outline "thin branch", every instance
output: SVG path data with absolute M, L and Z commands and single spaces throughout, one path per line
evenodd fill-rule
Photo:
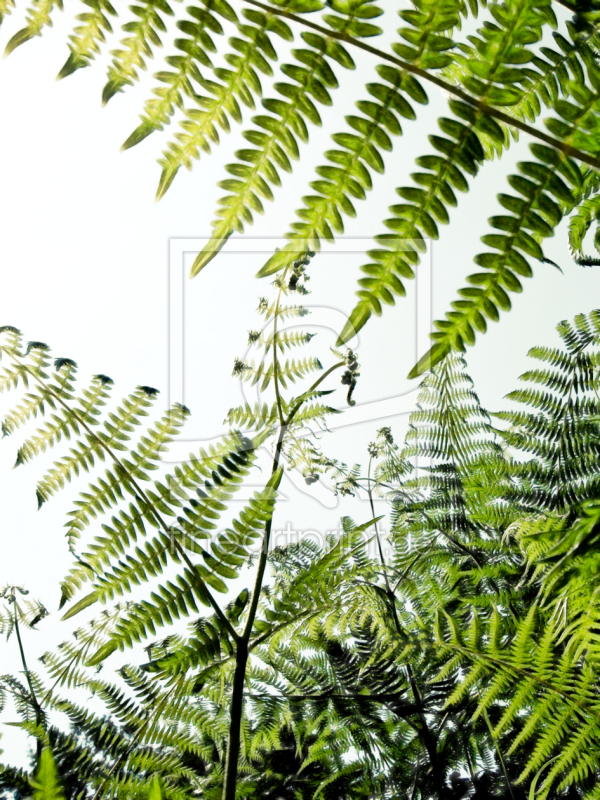
M 432 74 L 421 68 L 367 44 L 347 34 L 336 31 L 306 20 L 293 13 L 267 5 L 257 0 L 243 0 L 269 13 L 284 17 L 318 32 L 323 35 L 346 43 L 380 58 L 437 86 L 443 90 L 459 98 L 469 105 L 486 114 L 529 135 L 546 143 L 565 154 L 591 166 L 600 172 L 600 161 L 592 156 L 553 137 L 548 135 L 484 102 L 474 98 L 452 84 Z
M 347 361 L 343 360 L 343 361 L 338 362 L 326 370 L 304 394 L 290 412 L 284 424 L 287 428 L 293 419 L 305 400 L 307 395 L 315 391 L 322 382 L 335 370 L 345 365 Z
M 515 800 L 510 780 L 508 775 L 503 756 L 493 732 L 493 729 L 486 708 L 484 708 L 483 712 L 489 731 L 491 737 L 494 743 L 495 748 L 500 761 L 501 766 L 508 790 L 511 796 L 512 800 Z
M 248 659 L 251 649 L 259 642 L 250 643 L 253 628 L 257 612 L 267 564 L 273 516 L 274 510 L 265 524 L 260 555 L 250 605 L 243 634 L 236 639 L 236 661 L 231 698 L 231 705 L 227 752 L 222 796 L 223 800 L 235 800 L 240 746 L 240 733 L 243 714 L 245 677 Z M 283 443 L 290 424 L 309 394 L 314 391 L 327 376 L 346 362 L 342 361 L 335 364 L 323 373 L 317 381 L 302 395 L 284 421 L 281 413 L 281 423 L 272 464 L 271 476 L 275 475 L 280 465 Z M 274 337 L 274 359 L 277 363 L 277 353 L 276 342 Z M 278 396 L 278 406 L 280 401 Z
M 13 589 L 14 622 L 14 626 L 21 658 L 23 668 L 31 696 L 31 700 L 35 709 L 36 725 L 38 728 L 42 725 L 43 712 L 36 695 L 27 664 L 21 637 L 18 619 L 19 615 L 19 609 L 15 594 Z M 42 743 L 41 739 L 36 737 L 36 754 L 39 760 L 42 750 Z
M 385 704 L 395 700 L 401 699 L 405 692 L 397 692 L 393 693 L 366 694 L 338 693 L 302 694 L 281 694 L 277 695 L 269 693 L 251 694 L 252 699 L 272 699 L 293 700 L 297 701 L 306 700 L 326 700 L 330 699 L 354 701 L 370 701 Z M 408 714 L 413 714 L 418 710 L 416 706 L 411 705 L 403 710 Z M 397 716 L 403 716 L 396 711 Z
M 390 598 L 390 602 L 395 602 L 391 589 L 388 577 L 387 565 L 385 561 L 381 543 L 377 520 L 374 525 L 379 555 L 383 569 L 386 588 L 386 592 Z M 374 457 L 370 456 L 368 467 L 368 486 L 367 490 L 370 506 L 372 518 L 375 519 L 375 513 L 371 481 L 371 470 L 373 458 Z
M 273 370 L 274 384 L 279 421 L 282 429 L 284 425 L 284 420 L 279 385 L 279 363 L 277 355 L 277 346 L 278 336 L 277 325 L 282 291 L 281 286 L 278 292 L 273 323 Z

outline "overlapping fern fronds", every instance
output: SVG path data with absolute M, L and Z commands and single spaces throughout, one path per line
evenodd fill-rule
M 430 239 L 437 239 L 461 193 L 468 191 L 485 160 L 502 154 L 516 135 L 532 138 L 532 158 L 519 164 L 517 173 L 507 177 L 512 190 L 498 196 L 503 210 L 489 219 L 493 230 L 482 238 L 488 249 L 474 258 L 483 271 L 470 275 L 447 317 L 437 322 L 433 346 L 411 373 L 415 377 L 454 350 L 462 350 L 511 307 L 511 293 L 522 291 L 522 278 L 533 276 L 532 261 L 545 261 L 542 240 L 552 235 L 562 218 L 581 206 L 572 227 L 572 245 L 578 260 L 585 265 L 595 263 L 581 253 L 581 239 L 593 219 L 600 161 L 597 156 L 600 79 L 596 55 L 599 42 L 597 11 L 578 6 L 572 19 L 556 12 L 549 0 L 505 0 L 487 5 L 461 0 L 416 0 L 411 9 L 399 9 L 401 26 L 388 45 L 389 32 L 398 25 L 394 9 L 381 7 L 372 0 L 284 0 L 272 4 L 254 0 L 207 0 L 181 11 L 165 0 L 147 0 L 125 12 L 103 0 L 90 0 L 69 41 L 70 55 L 59 74 L 62 78 L 90 64 L 110 36 L 119 37 L 102 96 L 105 102 L 134 83 L 172 31 L 176 33 L 138 127 L 124 142 L 127 149 L 178 119 L 179 129 L 162 156 L 158 196 L 165 194 L 182 165 L 190 168 L 203 152 L 208 153 L 233 126 L 244 122 L 244 108 L 262 108 L 241 133 L 248 143 L 228 166 L 211 239 L 193 263 L 195 275 L 215 257 L 232 233 L 245 231 L 304 153 L 312 125 L 322 125 L 320 107 L 333 105 L 342 70 L 355 69 L 355 55 L 361 50 L 371 57 L 379 78 L 357 90 L 356 109 L 333 133 L 334 149 L 327 150 L 287 236 L 291 241 L 268 260 L 259 275 L 290 269 L 299 253 L 317 249 L 345 232 L 344 217 L 355 217 L 357 200 L 365 199 L 404 125 L 417 118 L 417 106 L 428 102 L 428 84 L 443 88 L 449 95 L 448 113 L 439 119 L 439 131 L 429 136 L 433 151 L 417 158 L 418 171 L 396 189 L 402 202 L 391 207 L 384 232 L 376 234 L 359 282 L 358 301 L 339 340 L 346 341 L 386 304 L 404 295 Z M 37 0 L 30 9 L 24 26 L 8 42 L 9 51 L 42 33 L 58 3 Z M 476 34 L 463 35 L 464 20 L 479 15 L 484 19 Z M 541 43 L 550 30 L 554 38 L 553 46 Z M 542 125 L 540 119 L 545 110 L 551 115 Z
M 160 776 L 167 797 L 185 798 L 200 784 L 228 798 L 235 794 L 238 774 L 256 776 L 242 726 L 245 670 L 252 667 L 257 648 L 284 648 L 317 619 L 329 629 L 359 609 L 348 605 L 347 586 L 359 578 L 366 527 L 347 526 L 346 534 L 278 576 L 275 592 L 265 584 L 271 529 L 284 457 L 312 471 L 323 457 L 307 443 L 315 424 L 325 427 L 326 416 L 337 411 L 319 402 L 322 380 L 351 360 L 347 373 L 356 384 L 356 356 L 342 357 L 296 397 L 283 397 L 287 382 L 302 381 L 322 365 L 315 359 L 283 361 L 282 352 L 310 343 L 313 334 L 283 327 L 306 315 L 304 306 L 285 303 L 289 294 L 305 295 L 310 253 L 297 258 L 288 280 L 276 279 L 276 301 L 261 300 L 259 310 L 267 319 L 263 333 L 250 332 L 250 340 L 265 356 L 259 368 L 237 360 L 233 373 L 275 392 L 270 411 L 253 416 L 244 408 L 230 411 L 230 418 L 243 423 L 245 434 L 234 428 L 220 442 L 167 472 L 160 461 L 190 412 L 178 404 L 160 416 L 153 410 L 158 392 L 143 385 L 118 404 L 111 402 L 112 381 L 102 374 L 93 377 L 88 388 L 77 389 L 75 362 L 61 357 L 52 364 L 48 347 L 39 341 L 24 345 L 16 328 L 2 328 L 0 384 L 5 391 L 23 388 L 21 400 L 8 412 L 3 427 L 6 437 L 33 423 L 35 429 L 18 448 L 16 465 L 22 465 L 69 439 L 74 444 L 37 484 L 39 507 L 84 472 L 93 473 L 92 484 L 80 494 L 67 524 L 67 536 L 76 561 L 62 584 L 61 606 L 66 606 L 65 621 L 98 603 L 114 605 L 44 660 L 49 685 L 24 665 L 27 683 L 6 679 L 2 688 L 14 697 L 25 730 L 37 740 L 39 753 L 51 745 L 62 772 L 100 797 L 108 793 L 146 795 L 151 774 Z M 274 447 L 271 475 L 232 516 L 230 506 L 257 459 L 259 446 L 270 438 Z M 121 684 L 101 679 L 95 672 L 114 652 L 144 644 L 149 655 L 145 666 L 119 669 Z M 226 606 L 216 600 L 257 561 L 254 590 L 244 589 Z M 93 693 L 109 714 L 110 721 L 69 696 L 74 688 Z M 11 589 L 12 610 L 1 621 L 8 635 L 18 624 L 20 608 Z M 72 728 L 69 732 L 49 721 L 50 712 L 65 715 Z M 179 620 L 189 620 L 189 635 L 176 632 Z M 87 530 L 99 521 L 102 529 L 91 540 Z M 138 434 L 145 416 L 155 419 Z M 76 776 L 69 771 L 73 760 L 79 764 Z M 212 616 L 202 616 L 202 606 L 210 608 Z M 164 638 L 163 629 L 173 626 L 173 633 Z
M 514 468 L 520 484 L 514 491 L 514 498 L 526 508 L 561 512 L 598 496 L 599 434 L 598 424 L 599 410 L 597 395 L 598 378 L 597 369 L 600 338 L 600 315 L 595 311 L 587 315 L 578 315 L 572 324 L 564 320 L 558 328 L 563 348 L 534 347 L 529 353 L 541 366 L 527 371 L 521 377 L 529 386 L 509 393 L 508 398 L 520 404 L 524 409 L 499 413 L 498 417 L 510 425 L 503 436 L 508 445 L 527 455 L 528 461 L 523 469 Z
M 365 549 L 365 538 L 383 544 L 375 520 L 359 526 L 344 518 L 342 535 L 321 547 L 305 540 L 259 556 L 272 570 L 253 592 L 243 588 L 222 608 L 213 597 L 248 564 L 248 549 L 260 528 L 268 532 L 280 468 L 226 530 L 213 537 L 210 552 L 201 546 L 256 455 L 247 443 L 287 426 L 292 439 L 275 450 L 292 458 L 307 420 L 292 418 L 303 401 L 318 403 L 319 387 L 283 401 L 278 370 L 274 369 L 275 402 L 230 411 L 247 429 L 224 440 L 222 448 L 194 460 L 159 483 L 176 487 L 177 506 L 145 472 L 159 458 L 151 431 L 159 431 L 162 445 L 173 432 L 161 419 L 137 444 L 129 442 L 115 412 L 96 443 L 117 442 L 123 471 L 114 472 L 133 499 L 128 510 L 115 513 L 104 535 L 82 555 L 65 584 L 65 602 L 86 582 L 94 587 L 66 616 L 159 578 L 161 586 L 145 600 L 116 603 L 43 660 L 44 676 L 25 667 L 25 680 L 3 678 L 3 691 L 14 698 L 23 729 L 38 740 L 40 754 L 50 747 L 67 797 L 88 790 L 99 797 L 121 794 L 144 797 L 153 789 L 148 775 L 158 775 L 166 797 L 188 798 L 195 789 L 216 797 L 228 789 L 231 707 L 243 664 L 237 790 L 249 797 L 310 791 L 311 796 L 336 792 L 358 797 L 399 794 L 446 799 L 473 792 L 509 798 L 523 791 L 554 800 L 570 792 L 594 798 L 600 776 L 596 742 L 600 733 L 600 698 L 598 694 L 598 531 L 595 386 L 597 382 L 598 311 L 558 326 L 565 348 L 537 348 L 531 352 L 547 366 L 523 376 L 542 388 L 509 395 L 529 410 L 501 414 L 513 427 L 496 431 L 480 403 L 461 356 L 450 356 L 424 379 L 403 449 L 397 448 L 389 428 L 382 428 L 368 453 L 378 466 L 364 477 L 313 452 L 309 469 L 333 469 L 341 491 L 385 495 L 392 501 L 391 559 L 377 546 L 374 560 Z M 77 394 L 73 363 L 61 359 L 50 377 L 47 349 L 38 342 L 24 349 L 14 328 L 4 330 L 4 385 L 27 384 L 28 394 L 9 418 L 12 431 L 36 413 L 51 419 L 34 434 L 55 447 L 60 432 L 91 441 L 105 414 L 91 414 L 93 396 L 107 402 L 107 378 Z M 260 300 L 269 326 L 248 336 L 268 360 L 311 341 L 307 331 L 282 329 L 282 319 L 304 316 L 286 297 L 305 290 L 307 258 L 302 258 L 287 279 L 276 278 L 277 301 Z M 37 603 L 26 609 L 16 586 L 3 593 L 9 601 L 1 623 L 8 634 L 21 622 L 36 626 L 46 613 Z M 120 668 L 118 683 L 95 670 L 114 650 L 145 642 L 146 657 L 141 665 Z M 175 551 L 167 554 L 154 510 L 172 521 Z M 3 785 L 25 791 L 29 776 L 7 768 Z M 74 688 L 93 693 L 102 708 L 99 713 L 73 697 Z M 154 640 L 165 627 L 191 615 L 186 627 Z M 236 375 L 254 380 L 246 361 L 236 360 Z M 170 580 L 165 557 L 171 559 L 179 577 Z M 155 398 L 142 389 L 144 413 Z M 200 604 L 212 606 L 211 615 L 200 615 Z M 577 460 L 572 477 L 560 472 Z M 112 510 L 121 498 L 118 494 L 106 501 Z M 149 519 L 154 529 L 141 541 Z

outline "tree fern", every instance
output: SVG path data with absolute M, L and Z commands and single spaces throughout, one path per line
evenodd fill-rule
M 284 319 L 304 316 L 304 307 L 284 303 L 289 294 L 306 294 L 308 256 L 299 259 L 288 282 L 276 279 L 276 301 L 261 300 L 259 311 L 266 316 L 267 329 L 252 339 L 269 363 L 256 369 L 265 389 L 274 384 L 275 408 L 260 432 L 248 431 L 253 438 L 233 430 L 215 447 L 191 457 L 187 463 L 152 480 L 166 450 L 190 412 L 177 404 L 134 438 L 143 417 L 149 414 L 157 391 L 141 386 L 108 414 L 106 404 L 112 381 L 99 375 L 80 393 L 75 384 L 76 365 L 68 359 L 57 359 L 51 375 L 48 347 L 35 342 L 23 349 L 17 330 L 6 329 L 2 351 L 6 390 L 20 382 L 33 389 L 15 411 L 9 411 L 5 431 L 10 434 L 37 414 L 48 417 L 48 408 L 56 410 L 19 449 L 18 463 L 23 463 L 68 437 L 76 440 L 70 455 L 57 462 L 37 487 L 40 505 L 83 471 L 93 470 L 97 461 L 108 461 L 109 467 L 81 497 L 67 527 L 76 562 L 62 585 L 61 605 L 69 604 L 63 617 L 68 620 L 97 602 L 109 603 L 143 586 L 143 597 L 104 615 L 60 654 L 48 654 L 44 659 L 54 684 L 49 690 L 31 685 L 30 692 L 14 686 L 13 695 L 21 693 L 24 713 L 33 706 L 36 722 L 26 721 L 22 725 L 42 743 L 51 734 L 42 707 L 68 715 L 77 730 L 85 730 L 95 748 L 109 754 L 107 770 L 97 769 L 96 760 L 74 734 L 63 741 L 68 752 L 77 751 L 96 793 L 147 791 L 147 771 L 163 776 L 168 796 L 184 797 L 194 781 L 184 765 L 194 735 L 179 736 L 176 732 L 196 723 L 197 714 L 189 699 L 201 686 L 209 702 L 231 681 L 230 734 L 217 745 L 228 758 L 215 780 L 224 780 L 223 796 L 229 798 L 235 793 L 242 740 L 245 673 L 253 650 L 260 646 L 283 647 L 293 634 L 321 617 L 331 626 L 341 613 L 345 586 L 358 571 L 346 562 L 363 547 L 362 528 L 350 530 L 273 595 L 263 583 L 266 577 L 272 520 L 282 471 L 281 456 L 299 459 L 297 438 L 307 435 L 309 423 L 322 422 L 331 409 L 315 401 L 324 394 L 319 385 L 333 371 L 347 364 L 340 359 L 297 397 L 282 397 L 287 381 L 301 379 L 322 365 L 314 359 L 279 361 L 279 355 L 290 347 L 309 344 L 311 334 L 284 330 Z M 199 615 L 201 606 L 212 607 L 213 616 L 193 621 L 191 638 L 176 636 L 150 648 L 149 678 L 132 667 L 120 671 L 124 684 L 145 699 L 138 708 L 125 691 L 86 672 L 102 664 L 115 650 L 134 647 L 180 620 Z M 253 464 L 258 446 L 275 435 L 272 475 L 223 530 L 218 522 Z M 60 686 L 71 687 L 75 681 L 100 697 L 119 724 L 105 732 L 99 719 L 58 694 Z M 261 540 L 253 593 L 245 590 L 224 609 L 212 593 L 224 593 L 253 559 L 252 548 Z M 76 540 L 95 519 L 104 519 L 101 534 L 76 554 Z M 250 377 L 250 367 L 235 371 L 244 378 Z M 87 582 L 91 586 L 82 598 L 75 597 Z M 243 408 L 230 416 L 244 418 Z
M 582 244 L 597 216 L 599 91 L 597 11 L 578 5 L 571 21 L 559 22 L 548 0 L 508 0 L 486 4 L 422 0 L 399 12 L 403 25 L 389 47 L 373 45 L 389 26 L 390 12 L 367 0 L 205 1 L 180 13 L 163 0 L 146 1 L 125 11 L 102 0 L 90 0 L 76 23 L 60 78 L 90 64 L 105 42 L 113 48 L 104 101 L 136 82 L 172 28 L 179 32 L 127 148 L 169 125 L 180 108 L 182 124 L 162 157 L 158 196 L 164 195 L 182 165 L 189 166 L 260 101 L 264 108 L 244 134 L 248 144 L 229 166 L 211 239 L 194 264 L 193 275 L 210 262 L 233 232 L 243 232 L 308 148 L 309 124 L 322 124 L 319 106 L 335 105 L 339 67 L 352 70 L 357 50 L 372 57 L 379 78 L 354 91 L 357 111 L 339 125 L 283 247 L 268 260 L 259 275 L 276 274 L 274 298 L 260 298 L 261 330 L 249 331 L 249 358 L 234 360 L 233 375 L 256 388 L 260 397 L 227 413 L 228 432 L 218 444 L 167 471 L 162 457 L 190 413 L 182 405 L 155 415 L 156 390 L 142 386 L 112 406 L 113 381 L 101 374 L 80 389 L 74 361 L 54 360 L 43 342 L 23 343 L 16 328 L 2 327 L 0 389 L 22 392 L 2 423 L 5 437 L 24 434 L 15 458 L 20 466 L 61 445 L 64 449 L 36 485 L 40 507 L 86 472 L 92 475 L 67 516 L 66 534 L 75 560 L 61 586 L 65 620 L 101 603 L 108 607 L 30 670 L 19 626 L 37 627 L 47 615 L 43 603 L 24 603 L 20 587 L 6 587 L 0 626 L 19 650 L 23 675 L 1 677 L 1 698 L 12 698 L 21 728 L 36 741 L 36 765 L 30 772 L 7 767 L 0 778 L 3 792 L 62 797 L 320 797 L 514 797 L 521 791 L 547 798 L 598 795 L 598 501 L 597 311 L 559 326 L 563 346 L 530 351 L 541 366 L 524 374 L 526 386 L 508 396 L 522 408 L 496 413 L 504 429 L 494 431 L 458 354 L 509 307 L 535 262 L 547 262 L 542 244 L 572 212 L 570 243 L 577 263 L 594 267 Z M 428 99 L 427 83 L 449 93 L 448 109 L 408 185 L 404 179 L 359 284 L 358 303 L 340 337 L 341 344 L 405 291 L 430 237 L 435 239 L 486 160 L 503 154 L 517 135 L 532 136 L 531 158 L 518 164 L 475 261 L 483 271 L 470 276 L 411 376 L 427 371 L 403 449 L 383 427 L 368 449 L 367 474 L 321 453 L 314 436 L 339 409 L 327 400 L 330 375 L 338 368 L 351 405 L 360 372 L 357 353 L 336 351 L 328 369 L 299 322 L 307 317 L 307 267 L 322 243 L 340 235 L 384 167 L 394 139 Z M 340 494 L 366 493 L 374 519 L 358 527 L 344 518 L 343 533 L 320 548 L 305 542 L 269 552 L 278 490 L 284 469 L 298 469 L 309 485 L 330 472 Z M 272 450 L 270 475 L 237 514 L 230 506 L 266 443 Z M 41 33 L 59 2 L 37 0 L 7 51 Z M 375 496 L 390 501 L 389 559 L 374 509 Z M 115 650 L 140 652 L 146 659 L 106 677 Z M 100 713 L 74 696 L 75 687 L 99 700 Z M 464 21 L 481 14 L 484 22 L 475 33 L 463 34 Z M 373 541 L 378 559 L 365 552 L 365 537 Z M 107 43 L 120 22 L 119 45 Z M 0 20 L 13 4 L 0 1 Z
M 403 24 L 389 49 L 372 46 L 388 25 L 389 15 L 369 0 L 323 3 L 318 0 L 269 3 L 245 0 L 238 11 L 223 0 L 202 3 L 173 20 L 186 38 L 178 38 L 143 114 L 141 124 L 125 142 L 126 149 L 169 124 L 177 107 L 183 109 L 182 127 L 162 157 L 158 196 L 164 195 L 181 166 L 191 167 L 201 150 L 209 152 L 223 130 L 242 120 L 241 103 L 253 109 L 263 92 L 260 76 L 279 95 L 262 101 L 266 112 L 254 118 L 254 128 L 244 133 L 251 147 L 239 151 L 222 186 L 225 191 L 210 240 L 193 265 L 195 275 L 216 255 L 233 231 L 243 231 L 281 182 L 280 171 L 289 171 L 308 135 L 308 123 L 321 123 L 317 105 L 333 103 L 330 92 L 338 83 L 332 67 L 353 68 L 352 50 L 361 50 L 373 57 L 382 82 L 367 84 L 356 114 L 347 117 L 347 129 L 333 135 L 338 149 L 328 150 L 288 236 L 291 242 L 268 260 L 259 275 L 289 269 L 299 253 L 318 249 L 322 240 L 331 241 L 344 230 L 343 216 L 355 216 L 355 200 L 365 198 L 372 185 L 372 173 L 382 172 L 392 136 L 401 134 L 401 119 L 415 119 L 414 103 L 428 102 L 424 87 L 428 82 L 450 93 L 449 115 L 440 119 L 441 134 L 430 138 L 437 153 L 420 156 L 412 185 L 398 187 L 402 203 L 392 206 L 386 232 L 377 235 L 358 288 L 358 302 L 340 339 L 344 341 L 405 291 L 404 280 L 412 278 L 427 238 L 436 238 L 457 202 L 456 191 L 466 191 L 483 161 L 503 152 L 517 132 L 534 138 L 533 161 L 524 162 L 509 180 L 518 195 L 504 194 L 499 199 L 506 212 L 490 218 L 494 231 L 483 239 L 492 250 L 475 258 L 485 271 L 472 276 L 444 320 L 438 321 L 432 349 L 410 374 L 418 375 L 454 349 L 461 350 L 511 305 L 510 294 L 521 290 L 521 278 L 533 274 L 529 258 L 545 261 L 541 240 L 553 233 L 561 218 L 589 199 L 600 165 L 596 153 L 598 67 L 596 63 L 597 20 L 593 9 L 578 9 L 572 20 L 559 23 L 548 0 L 506 0 L 486 8 L 456 0 L 437 3 L 420 0 L 413 9 L 400 11 Z M 134 18 L 123 23 L 125 37 L 115 51 L 104 93 L 105 100 L 134 81 L 160 44 L 171 5 L 149 2 L 132 8 Z M 119 17 L 119 9 L 94 1 L 71 37 L 71 54 L 60 76 L 88 64 L 112 28 L 107 15 Z M 12 38 L 8 50 L 42 32 L 53 4 L 34 4 L 26 27 Z M 292 83 L 275 80 L 276 39 L 291 41 L 299 31 L 304 44 L 277 68 Z M 476 35 L 461 36 L 462 20 L 481 11 L 487 17 Z M 544 106 L 552 112 L 546 132 L 535 126 Z M 558 26 L 553 47 L 538 46 L 546 32 Z M 223 58 L 228 67 L 216 66 L 212 57 Z M 582 209 L 582 220 L 592 213 L 590 204 Z

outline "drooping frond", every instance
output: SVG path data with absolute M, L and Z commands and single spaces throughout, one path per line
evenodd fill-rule
M 218 144 L 219 138 L 218 127 L 228 133 L 232 121 L 241 122 L 242 115 L 238 99 L 249 108 L 255 108 L 255 98 L 263 94 L 258 72 L 269 76 L 273 73 L 269 62 L 277 57 L 269 33 L 274 33 L 284 39 L 290 39 L 289 27 L 276 16 L 247 9 L 244 14 L 249 24 L 238 24 L 239 37 L 231 37 L 229 42 L 233 52 L 226 54 L 227 68 L 221 67 L 215 68 L 213 72 L 215 80 L 204 78 L 199 82 L 206 94 L 192 96 L 199 108 L 184 109 L 186 118 L 181 124 L 183 131 L 176 134 L 177 142 L 170 144 L 160 163 L 163 168 L 157 191 L 157 198 L 163 197 L 181 166 L 191 169 L 193 160 L 199 158 L 200 150 L 210 153 L 211 143 Z M 225 18 L 238 20 L 234 11 L 229 6 Z M 133 136 L 137 142 L 140 138 L 134 132 Z M 134 143 L 127 140 L 126 145 Z
M 55 7 L 62 11 L 63 5 L 62 0 L 34 0 L 28 11 L 27 17 L 26 26 L 13 35 L 6 46 L 5 51 L 5 55 L 9 54 L 19 46 L 36 36 L 41 36 L 44 27 L 52 25 L 51 15 Z M 0 22 L 9 9 L 11 3 L 6 1 L 0 16 Z
M 70 37 L 69 49 L 70 55 L 58 74 L 59 79 L 66 77 L 78 69 L 88 66 L 99 52 L 106 39 L 106 34 L 112 34 L 112 28 L 108 16 L 116 16 L 117 12 L 109 0 L 83 0 L 91 10 L 76 17 L 81 23 Z

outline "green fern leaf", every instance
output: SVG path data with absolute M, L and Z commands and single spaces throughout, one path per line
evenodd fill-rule
M 181 166 L 191 169 L 193 160 L 198 158 L 200 149 L 210 153 L 210 143 L 219 144 L 218 126 L 227 133 L 230 128 L 230 119 L 241 122 L 241 111 L 236 96 L 250 108 L 254 108 L 254 97 L 261 94 L 261 85 L 257 71 L 270 76 L 272 72 L 269 62 L 277 56 L 267 32 L 272 29 L 281 36 L 279 23 L 270 15 L 260 14 L 254 17 L 259 21 L 258 25 L 238 25 L 239 31 L 245 38 L 230 38 L 230 44 L 236 52 L 226 55 L 225 59 L 231 68 L 216 68 L 214 72 L 217 82 L 203 79 L 201 83 L 208 95 L 194 97 L 201 109 L 185 110 L 187 119 L 182 122 L 184 132 L 176 134 L 178 143 L 171 144 L 160 162 L 163 169 L 157 192 L 157 199 L 161 198 L 168 189 Z
M 102 101 L 104 105 L 117 93 L 123 91 L 126 85 L 132 85 L 138 78 L 138 69 L 146 69 L 145 59 L 154 57 L 151 45 L 159 48 L 162 44 L 158 33 L 166 31 L 166 26 L 161 15 L 173 16 L 173 12 L 166 0 L 142 0 L 142 5 L 130 7 L 137 19 L 124 24 L 123 31 L 131 35 L 121 41 L 125 49 L 116 50 L 112 52 L 114 59 L 108 71 L 107 82 L 102 93 Z
M 74 32 L 70 37 L 70 55 L 58 74 L 57 79 L 61 79 L 73 73 L 78 69 L 88 66 L 100 50 L 101 46 L 106 40 L 105 32 L 111 35 L 112 29 L 107 15 L 116 16 L 116 12 L 109 0 L 83 0 L 92 10 L 76 17 L 82 24 L 75 28 Z
M 63 7 L 62 0 L 34 0 L 33 4 L 30 8 L 27 15 L 27 23 L 26 27 L 18 31 L 9 41 L 5 49 L 5 56 L 10 54 L 19 46 L 28 41 L 35 36 L 41 35 L 43 28 L 52 25 L 51 14 L 56 6 L 62 11 Z
M 64 800 L 65 796 L 61 786 L 55 761 L 53 756 L 52 751 L 49 747 L 45 747 L 41 753 L 35 777 L 29 780 L 34 791 L 33 796 L 33 800 Z

